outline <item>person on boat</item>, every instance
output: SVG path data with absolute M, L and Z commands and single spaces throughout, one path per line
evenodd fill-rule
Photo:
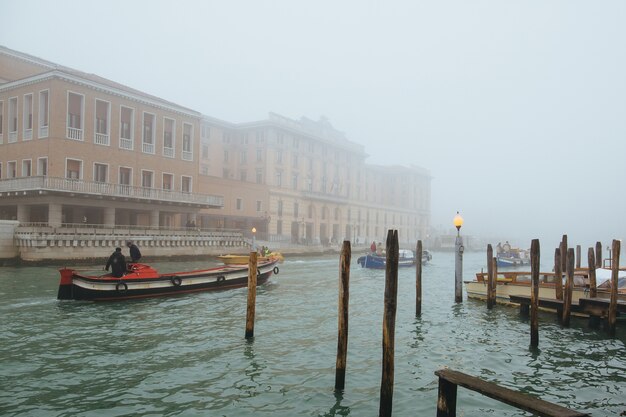
M 130 252 L 130 256 L 133 263 L 138 262 L 141 258 L 141 253 L 137 245 L 133 243 L 133 242 L 129 240 L 130 241 L 126 241 L 126 246 L 129 248 Z
M 126 261 L 121 248 L 117 247 L 113 253 L 110 256 L 105 267 L 105 270 L 108 271 L 111 266 L 111 272 L 112 276 L 117 277 L 122 277 L 126 270 Z
M 376 253 L 376 242 L 374 241 L 373 240 L 370 246 L 370 250 L 372 254 Z
M 382 256 L 384 253 L 383 249 L 382 242 L 379 242 L 376 249 L 376 252 L 375 252 L 377 256 Z

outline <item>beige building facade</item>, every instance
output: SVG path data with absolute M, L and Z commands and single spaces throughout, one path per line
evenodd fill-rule
M 367 155 L 363 146 L 349 140 L 327 120 L 291 119 L 271 112 L 266 120 L 238 124 L 220 120 L 91 74 L 82 73 L 23 53 L 0 47 L 0 220 L 17 220 L 20 224 L 73 225 L 84 223 L 109 226 L 147 226 L 157 228 L 237 229 L 247 236 L 273 242 L 324 245 L 349 240 L 361 244 L 384 241 L 388 229 L 398 229 L 401 243 L 414 244 L 417 239 L 425 238 L 430 225 L 430 173 L 419 167 L 377 166 L 366 163 Z

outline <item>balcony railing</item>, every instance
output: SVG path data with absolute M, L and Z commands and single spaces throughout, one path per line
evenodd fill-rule
M 83 141 L 83 133 L 82 129 L 73 128 L 68 126 L 67 129 L 67 138 L 70 139 L 74 140 Z
M 182 154 L 182 159 L 186 161 L 192 161 L 193 159 L 193 153 L 188 151 L 183 151 Z
M 99 133 L 95 133 L 94 143 L 100 145 L 104 145 L 108 146 L 109 144 L 109 135 L 107 134 Z
M 133 140 L 128 138 L 120 138 L 120 148 L 129 150 L 133 150 Z
M 174 148 L 170 147 L 164 147 L 163 150 L 163 155 L 166 157 L 173 158 L 174 156 L 174 152 L 175 152 Z
M 51 191 L 65 193 L 75 193 L 98 196 L 121 197 L 172 202 L 199 204 L 214 207 L 223 207 L 223 197 L 214 195 L 208 195 L 141 187 L 136 187 L 128 185 L 86 181 L 75 179 L 39 176 L 0 180 L 0 198 L 7 192 L 7 196 L 14 194 L 18 195 L 31 191 Z
M 23 140 L 31 140 L 32 138 L 32 129 L 25 129 L 23 132 Z
M 17 142 L 17 131 L 11 131 L 13 132 L 9 132 L 8 144 L 9 143 L 13 143 Z
M 144 142 L 142 145 L 142 151 L 143 153 L 154 154 L 155 152 L 155 148 L 154 144 Z
M 39 138 L 44 138 L 48 137 L 48 126 L 41 126 L 39 129 Z

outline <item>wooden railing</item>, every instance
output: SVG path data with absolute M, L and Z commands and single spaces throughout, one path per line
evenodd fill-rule
M 578 412 L 528 395 L 505 388 L 493 383 L 463 373 L 449 369 L 444 369 L 434 372 L 439 378 L 439 391 L 437 405 L 437 417 L 452 417 L 456 416 L 456 408 L 457 386 L 461 386 L 520 409 L 527 411 L 539 416 L 550 417 L 577 417 L 590 416 L 590 414 Z

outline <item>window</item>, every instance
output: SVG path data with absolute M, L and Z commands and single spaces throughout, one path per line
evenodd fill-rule
M 311 177 L 309 176 L 306 181 L 307 181 L 306 187 L 307 191 L 312 192 L 313 190 L 313 181 Z
M 279 187 L 282 185 L 282 172 L 280 171 L 276 171 L 275 176 L 275 184 L 278 188 Z
M 7 164 L 7 174 L 6 172 L 7 178 L 16 178 L 17 174 L 17 161 L 9 161 Z
M 276 153 L 276 163 L 282 163 L 282 150 L 277 150 Z
M 192 141 L 193 133 L 193 125 L 185 123 L 183 126 L 183 132 L 182 155 L 182 159 L 186 161 L 193 161 L 193 139 Z
M 173 183 L 174 179 L 173 178 L 173 174 L 165 173 L 164 173 L 162 179 L 162 186 L 163 190 L 173 191 Z
M 66 178 L 71 179 L 82 179 L 82 161 L 78 160 L 70 159 L 66 159 Z
M 202 124 L 201 129 L 201 137 L 204 138 L 209 138 L 210 136 L 210 126 L 205 124 Z
M 163 145 L 163 155 L 170 158 L 175 158 L 175 120 L 164 117 Z
M 298 217 L 299 209 L 299 204 L 298 202 L 294 202 L 294 217 L 296 218 Z
M 296 168 L 298 168 L 298 159 L 299 159 L 297 154 L 294 154 L 292 158 L 293 163 L 293 167 Z
M 47 157 L 41 157 L 43 158 L 38 158 L 37 165 L 37 175 L 42 176 L 47 176 L 48 174 L 48 161 Z
M 261 200 L 257 200 L 256 203 L 256 209 L 257 213 L 262 211 L 262 202 Z
M 292 188 L 295 190 L 299 189 L 298 188 L 298 176 L 297 174 L 293 174 L 292 179 Z
M 152 171 L 142 170 L 142 187 L 147 188 L 152 188 L 153 186 L 153 173 Z
M 155 138 L 154 136 L 156 119 L 154 114 L 144 112 L 143 117 L 143 124 L 142 151 L 143 153 L 154 154 L 155 152 Z
M 124 167 L 119 167 L 119 177 L 120 191 L 122 194 L 129 195 L 131 190 L 132 178 L 132 168 Z
M 224 150 L 223 158 L 223 162 L 228 162 L 229 156 L 229 152 L 226 150 Z
M 17 133 L 18 125 L 17 120 L 18 114 L 17 116 L 18 111 L 17 106 L 17 97 L 13 97 L 9 99 L 8 117 L 9 123 L 9 138 L 8 143 L 13 143 L 17 141 Z
M 256 183 L 258 184 L 262 184 L 263 182 L 263 169 L 260 168 L 256 170 Z
M 48 90 L 44 90 L 39 92 L 39 138 L 48 138 L 48 125 L 50 118 L 50 94 Z
M 241 151 L 240 156 L 240 162 L 241 164 L 245 164 L 247 161 L 247 152 L 245 151 Z
M 81 141 L 83 140 L 83 123 L 84 101 L 84 96 L 76 93 L 68 92 L 67 122 L 67 130 L 66 137 L 69 139 Z
M 95 144 L 109 146 L 110 142 L 109 128 L 110 112 L 110 103 L 100 100 L 96 100 L 95 105 L 95 125 L 94 142 Z
M 186 176 L 182 176 L 181 179 L 181 191 L 184 192 L 190 193 L 192 190 L 192 177 Z
M 245 170 L 241 170 L 240 173 L 240 180 L 245 182 L 246 180 L 247 182 L 247 171 Z
M 204 159 L 208 159 L 209 157 L 209 146 L 205 144 L 203 144 L 202 149 L 202 158 Z
M 108 165 L 99 163 L 95 163 L 94 166 L 94 173 L 93 177 L 95 183 L 96 182 L 104 183 L 108 182 Z
M 133 143 L 134 141 L 134 109 L 122 106 L 121 105 L 120 112 L 120 142 L 119 147 L 123 149 L 132 150 L 134 149 Z
M 237 198 L 236 201 L 236 210 L 241 211 L 243 208 L 243 203 L 242 198 Z
M 29 160 L 23 160 L 22 163 L 22 177 L 28 177 L 32 176 L 32 160 L 28 159 Z
M 262 162 L 263 160 L 263 150 L 262 148 L 258 148 L 256 151 L 256 162 Z
M 278 202 L 278 209 L 277 207 L 278 216 L 282 216 L 283 212 L 283 202 L 284 201 L 280 200 Z
M 23 124 L 22 122 L 23 130 L 23 139 L 24 141 L 32 139 L 33 119 L 33 94 L 28 94 L 24 96 L 23 109 Z

